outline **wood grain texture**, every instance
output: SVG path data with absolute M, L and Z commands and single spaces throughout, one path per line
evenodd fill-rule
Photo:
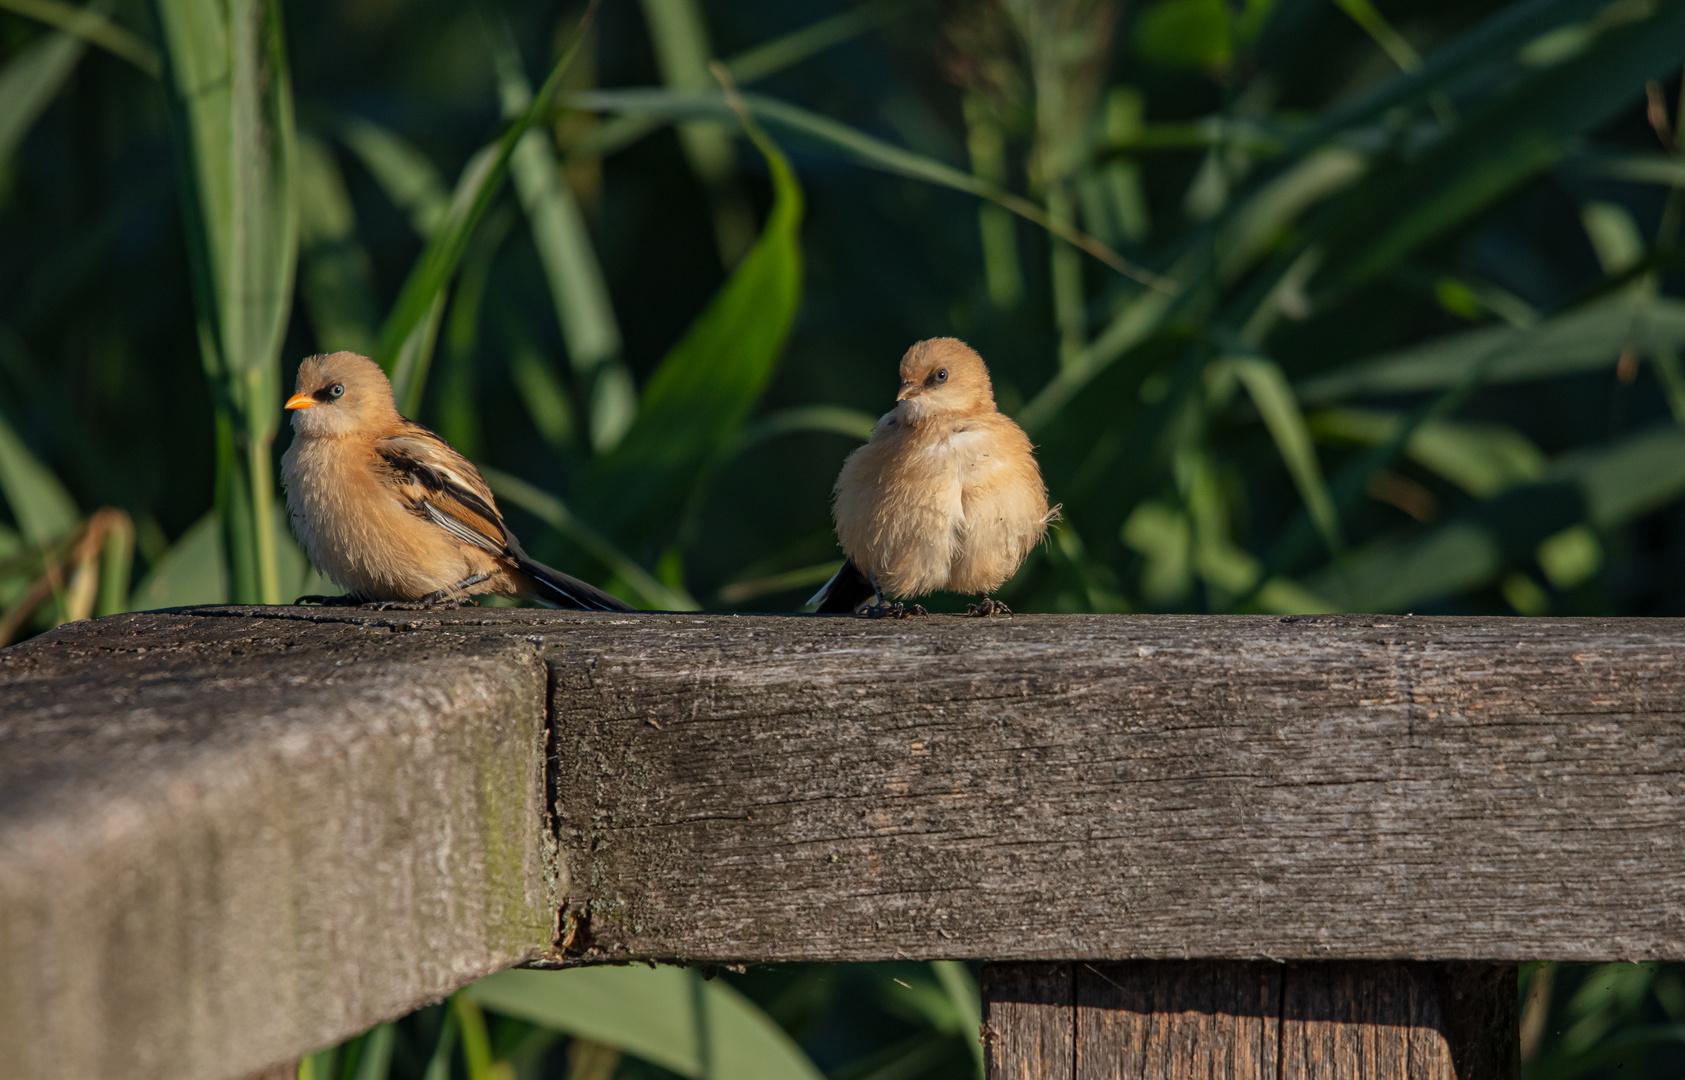
M 322 1047 L 536 953 L 552 940 L 557 888 L 545 824 L 543 770 L 545 669 L 533 644 L 464 625 L 450 631 L 409 632 L 404 623 L 282 613 L 269 619 L 135 615 L 70 627 L 0 653 L 0 1062 L 0 1074 L 37 1077 L 211 1080 L 248 1075 Z
M 1010 966 L 1011 970 L 1034 969 L 1043 985 L 1057 985 L 1063 970 L 1074 972 L 1076 1001 L 1073 1035 L 1075 1080 L 1512 1080 L 1519 1073 L 1514 966 L 1373 961 L 1293 963 L 1188 961 Z M 1011 1044 L 988 1058 L 1007 1065 L 1040 1059 Z M 984 983 L 987 1009 L 1002 982 L 987 965 Z M 1048 1037 L 1019 1028 L 1017 1036 L 1025 1048 Z M 1032 1074 L 991 1071 L 991 1080 Z M 1041 1023 L 1050 1024 L 1055 1012 L 1042 1005 Z
M 1281 965 L 1239 962 L 1165 961 L 1122 964 L 1073 964 L 1077 990 L 1077 1080 L 1278 1080 L 1283 973 Z
M 1520 1005 L 1517 993 L 1519 966 L 1510 964 L 1449 963 L 1432 965 L 1444 1030 L 1458 1080 L 1513 1080 L 1521 1074 Z
M 1292 966 L 1284 977 L 1280 1080 L 1477 1080 L 1456 1075 L 1433 974 L 1418 965 L 1369 963 Z
M 1075 1080 L 1075 988 L 1071 964 L 992 964 L 985 967 L 980 986 L 983 999 L 983 1038 L 987 1080 Z
M 1685 908 L 1675 902 L 1685 854 L 1685 622 L 1646 620 L 1022 616 L 1008 620 L 695 617 L 646 619 L 547 639 L 558 754 L 557 820 L 571 872 L 570 912 L 590 916 L 589 957 L 685 957 L 714 960 L 960 957 L 993 960 L 1154 958 L 1685 959 Z

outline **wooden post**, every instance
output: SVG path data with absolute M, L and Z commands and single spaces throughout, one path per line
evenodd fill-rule
M 1514 966 L 1409 962 L 1311 962 L 1144 961 L 1123 963 L 997 964 L 984 967 L 984 1036 L 990 1080 L 1512 1080 L 1519 1066 Z

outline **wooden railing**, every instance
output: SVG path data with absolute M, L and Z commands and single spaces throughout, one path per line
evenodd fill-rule
M 1335 617 L 1036 616 L 869 621 L 846 618 L 213 608 L 76 623 L 0 654 L 0 1059 L 36 1076 L 235 1077 L 331 1042 L 502 967 L 653 959 L 728 962 L 950 958 L 1001 962 L 985 971 L 986 1042 L 996 1077 L 1490 1077 L 1514 1072 L 1514 964 L 1522 960 L 1685 959 L 1685 625 L 1670 621 Z

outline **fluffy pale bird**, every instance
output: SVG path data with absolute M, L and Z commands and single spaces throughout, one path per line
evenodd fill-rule
M 508 529 L 477 469 L 434 432 L 399 415 L 388 378 L 375 362 L 352 352 L 306 358 L 298 370 L 296 392 L 284 405 L 291 413 L 295 437 L 282 459 L 282 474 L 293 527 L 315 566 L 349 594 L 336 600 L 394 606 L 456 605 L 475 593 L 527 598 L 551 607 L 607 611 L 632 610 L 626 603 L 586 583 L 531 559 Z
M 902 358 L 897 406 L 878 421 L 868 442 L 847 457 L 834 487 L 836 532 L 848 561 L 813 599 L 819 612 L 905 615 L 902 603 L 886 604 L 884 594 L 911 599 L 939 590 L 981 595 L 969 613 L 985 616 L 1010 610 L 989 596 L 1015 573 L 1055 518 L 1030 442 L 1021 428 L 997 410 L 986 365 L 974 350 L 955 338 L 937 338 L 916 343 Z

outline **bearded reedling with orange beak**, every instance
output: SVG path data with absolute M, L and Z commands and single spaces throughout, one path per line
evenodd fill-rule
M 350 352 L 306 358 L 298 370 L 296 393 L 286 402 L 296 435 L 282 459 L 282 475 L 294 529 L 315 565 L 349 594 L 342 598 L 305 597 L 300 600 L 367 603 L 382 606 L 457 606 L 469 595 L 490 594 L 529 599 L 558 609 L 632 611 L 628 604 L 586 583 L 529 558 L 507 528 L 479 471 L 438 435 L 398 414 L 388 378 L 375 362 Z
M 910 609 L 883 601 L 884 592 L 909 599 L 939 590 L 981 594 L 968 613 L 984 616 L 1011 611 L 989 596 L 1014 574 L 1058 514 L 1047 503 L 1046 490 L 1028 438 L 1016 424 L 997 410 L 987 369 L 977 352 L 955 338 L 937 338 L 914 344 L 901 360 L 898 405 L 878 422 L 868 442 L 847 457 L 834 488 L 836 532 L 848 561 L 812 601 L 820 612 L 903 616 Z M 910 613 L 925 614 L 916 603 Z

